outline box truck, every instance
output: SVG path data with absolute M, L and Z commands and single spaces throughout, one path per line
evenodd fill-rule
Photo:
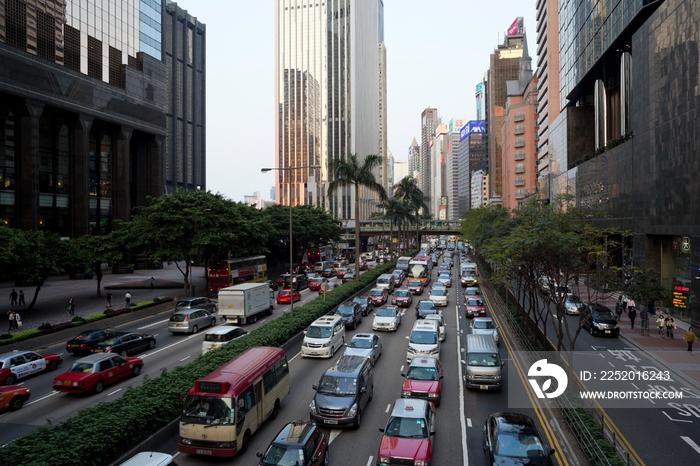
M 240 324 L 253 323 L 257 321 L 258 316 L 262 314 L 271 315 L 273 311 L 275 302 L 273 291 L 267 283 L 244 283 L 220 289 L 218 297 L 218 313 L 220 321 L 231 322 Z

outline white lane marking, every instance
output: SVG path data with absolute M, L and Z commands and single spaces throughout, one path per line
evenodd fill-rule
M 343 431 L 340 429 L 331 429 L 331 432 L 330 432 L 328 444 L 332 443 L 332 441 Z
M 681 436 L 680 438 L 682 439 L 692 448 L 698 453 L 700 454 L 700 446 L 697 445 L 693 440 L 686 436 Z
M 146 325 L 136 328 L 139 330 L 145 329 L 168 322 L 169 320 L 170 319 L 167 319 L 159 321 Z
M 113 395 L 121 391 L 122 389 L 120 388 L 112 392 L 107 395 L 108 397 Z
M 662 413 L 670 420 L 676 422 L 682 422 L 691 423 L 694 422 L 690 420 L 676 419 L 673 418 L 664 411 L 662 409 Z
M 192 356 L 187 356 L 184 358 L 180 359 L 180 362 L 184 361 L 190 358 Z
M 472 423 L 471 418 L 467 418 L 466 420 L 467 424 L 467 427 L 471 428 L 472 427 Z
M 289 358 L 289 363 L 290 363 L 296 359 L 297 357 L 301 355 L 301 352 L 298 352 L 298 353 L 294 355 L 290 360 Z
M 183 338 L 176 342 L 148 353 L 140 356 L 143 359 L 156 354 L 160 352 L 168 349 L 172 347 L 180 344 L 193 338 L 200 336 L 202 336 L 198 334 L 194 334 L 187 337 Z
M 385 413 L 389 413 L 389 412 L 391 408 L 391 404 L 388 404 L 386 409 L 385 412 Z
M 367 463 L 366 462 L 366 466 L 370 466 L 373 462 L 373 456 L 370 456 Z
M 54 391 L 42 397 L 36 399 L 24 404 L 24 406 L 29 406 L 38 402 L 46 399 L 53 396 L 60 394 L 61 392 L 58 391 Z
M 466 416 L 464 393 L 464 390 L 462 382 L 463 380 L 462 364 L 458 362 L 459 400 L 460 411 L 462 414 L 460 417 L 463 458 L 463 466 L 469 466 L 467 440 L 467 428 L 465 424 Z M 461 316 L 459 310 L 459 306 L 455 306 L 455 310 L 457 318 L 456 320 L 458 333 L 461 333 L 460 322 Z M 457 357 L 457 361 L 461 361 L 462 357 L 460 350 L 459 338 L 455 338 Z

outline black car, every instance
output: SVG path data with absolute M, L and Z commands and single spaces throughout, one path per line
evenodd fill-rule
M 586 308 L 582 317 L 582 327 L 585 329 L 590 331 L 591 335 L 601 335 L 617 337 L 620 331 L 618 322 L 612 310 L 605 306 L 597 303 L 591 303 Z
M 420 300 L 416 306 L 416 316 L 418 319 L 422 319 L 429 315 L 434 314 L 438 314 L 439 312 L 436 307 L 433 301 L 429 300 Z
M 188 297 L 186 298 L 182 298 L 176 302 L 174 313 L 181 310 L 196 309 L 204 309 L 211 313 L 217 313 L 217 304 L 209 299 L 204 297 Z
M 353 297 L 353 302 L 359 303 L 362 309 L 362 314 L 363 316 L 367 316 L 373 309 L 374 304 L 372 302 L 369 298 L 368 296 L 358 296 L 354 298 Z
M 487 417 L 484 427 L 484 436 L 483 445 L 485 452 L 489 457 L 489 464 L 508 465 L 549 466 L 553 464 L 551 458 L 554 450 L 544 443 L 540 434 L 532 419 L 525 415 L 517 413 L 492 413 Z
M 328 466 L 329 460 L 328 442 L 322 431 L 312 421 L 293 421 L 282 428 L 268 447 L 264 454 L 258 451 L 257 455 L 260 459 L 259 466 L 272 466 L 296 464 L 300 466 L 321 465 Z
M 149 334 L 144 334 L 129 332 L 120 332 L 114 338 L 110 338 L 97 344 L 93 352 L 111 352 L 120 354 L 123 357 L 145 350 L 152 349 L 156 346 L 156 340 L 154 336 Z
M 356 302 L 350 301 L 346 301 L 337 307 L 336 314 L 340 315 L 345 326 L 354 329 L 356 329 L 359 323 L 362 323 L 363 319 L 362 314 L 362 308 L 360 304 Z
M 107 339 L 114 338 L 118 335 L 114 331 L 106 329 L 95 329 L 93 330 L 87 330 L 81 333 L 66 343 L 66 351 L 73 354 L 91 354 L 98 344 Z
M 271 280 L 267 280 L 266 282 L 272 291 L 277 291 L 279 287 L 279 286 L 276 282 Z

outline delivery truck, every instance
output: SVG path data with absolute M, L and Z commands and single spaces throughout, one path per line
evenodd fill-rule
M 243 283 L 236 285 L 220 289 L 218 296 L 218 313 L 220 322 L 228 322 L 240 324 L 253 323 L 257 321 L 258 317 L 263 314 L 267 315 L 271 315 L 273 311 L 275 302 L 273 291 L 267 283 Z

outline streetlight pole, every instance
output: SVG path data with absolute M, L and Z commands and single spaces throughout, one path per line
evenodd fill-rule
M 289 261 L 290 299 L 290 314 L 293 318 L 294 302 L 294 293 L 295 289 L 293 277 L 293 218 L 292 185 L 291 174 L 290 172 L 289 187 L 289 197 L 288 201 L 289 205 Z M 263 174 L 273 170 L 283 171 L 287 171 L 291 172 L 292 170 L 308 168 L 310 169 L 315 168 L 320 168 L 320 166 L 298 166 L 294 167 L 264 168 L 260 169 Z

